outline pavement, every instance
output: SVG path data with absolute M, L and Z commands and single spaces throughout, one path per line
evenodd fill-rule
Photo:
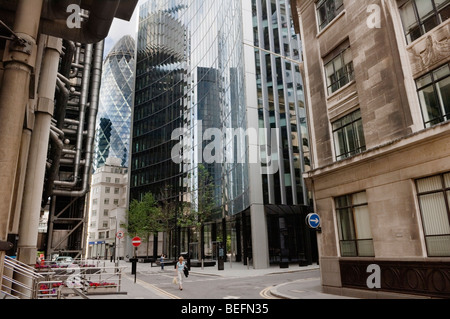
M 131 274 L 131 262 L 120 261 L 119 267 L 124 267 L 122 282 L 122 290 L 124 294 L 105 295 L 101 296 L 89 296 L 90 299 L 153 299 L 153 298 L 174 299 L 179 298 L 153 285 L 139 279 L 139 274 L 147 274 L 161 271 L 159 266 L 152 267 L 150 263 L 137 263 L 137 270 L 136 283 L 134 282 L 135 276 Z M 323 293 L 321 283 L 320 275 L 317 274 L 310 278 L 306 278 L 280 284 L 269 288 L 263 292 L 265 297 L 269 299 L 353 299 L 353 298 Z M 289 265 L 289 268 L 281 268 L 278 266 L 272 266 L 267 269 L 255 269 L 236 262 L 231 264 L 226 262 L 224 265 L 224 270 L 218 270 L 218 266 L 208 267 L 192 267 L 190 273 L 193 274 L 207 276 L 215 276 L 225 278 L 242 278 L 246 277 L 279 274 L 291 272 L 302 272 L 320 269 L 319 265 L 313 265 L 301 267 L 295 264 Z M 113 263 L 105 262 L 106 266 L 111 266 Z M 171 269 L 172 266 L 165 266 Z

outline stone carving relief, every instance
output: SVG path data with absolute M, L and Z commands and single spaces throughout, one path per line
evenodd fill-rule
M 441 41 L 435 40 L 431 34 L 426 39 L 426 46 L 425 50 L 417 55 L 420 59 L 422 68 L 428 68 L 436 63 L 449 56 L 450 50 L 450 43 L 448 38 Z
M 415 44 L 408 48 L 413 74 L 416 76 L 435 67 L 438 63 L 449 61 L 450 53 L 450 38 L 447 28 L 441 28 L 428 35 L 423 39 L 419 41 Z

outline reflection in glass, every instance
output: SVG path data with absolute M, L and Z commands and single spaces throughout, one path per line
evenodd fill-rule
M 174 1 L 149 1 L 141 5 L 138 40 L 136 94 L 134 113 L 132 178 L 131 197 L 137 199 L 148 191 L 158 195 L 161 189 L 171 188 L 171 197 L 195 204 L 198 173 L 198 167 L 201 163 L 207 170 L 214 183 L 214 195 L 217 206 L 217 217 L 239 213 L 249 206 L 248 187 L 247 149 L 245 139 L 228 139 L 225 128 L 246 130 L 246 114 L 244 92 L 244 77 L 241 3 L 237 0 L 214 1 L 178 0 Z M 174 163 L 172 156 L 172 149 L 179 147 L 182 163 Z M 180 128 L 185 130 L 176 140 L 172 140 L 172 133 Z M 216 139 L 221 141 L 222 149 L 215 149 L 210 145 Z M 216 128 L 222 135 L 209 138 L 208 133 Z M 210 161 L 207 155 L 214 156 Z

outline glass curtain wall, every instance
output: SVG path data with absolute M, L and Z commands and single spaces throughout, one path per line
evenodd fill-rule
M 241 134 L 233 134 L 238 130 L 246 131 L 246 115 L 244 91 L 244 77 L 241 5 L 239 0 L 161 0 L 147 2 L 141 7 L 138 38 L 136 91 L 133 130 L 133 150 L 130 198 L 139 200 L 147 191 L 158 195 L 161 189 L 170 188 L 173 197 L 188 203 L 195 209 L 199 176 L 198 169 L 200 164 L 205 167 L 214 183 L 214 198 L 216 206 L 215 221 L 244 211 L 249 205 L 248 192 L 247 150 L 245 136 Z M 195 250 L 200 254 L 200 248 L 192 246 L 201 237 L 184 229 L 181 233 L 179 252 Z M 206 227 L 206 240 L 213 242 L 211 230 L 214 224 Z M 207 251 L 211 250 L 211 242 L 205 245 Z M 173 150 L 181 157 L 174 160 Z M 175 130 L 183 133 L 178 136 Z
M 186 4 L 182 21 L 189 35 L 187 85 L 184 114 L 184 126 L 187 130 L 183 136 L 184 171 L 188 179 L 185 184 L 187 188 L 185 201 L 190 201 L 195 205 L 198 174 L 198 164 L 204 165 L 215 184 L 215 200 L 219 210 L 215 217 L 220 218 L 242 212 L 248 205 L 247 149 L 244 135 L 234 133 L 238 130 L 246 131 L 246 114 L 244 94 L 243 57 L 240 1 L 236 0 L 217 1 L 191 0 L 176 2 Z
M 172 1 L 149 1 L 141 6 L 140 11 L 138 33 L 135 99 L 133 119 L 132 160 L 131 170 L 130 193 L 130 200 L 141 200 L 144 195 L 149 192 L 159 199 L 163 196 L 177 198 L 177 194 L 182 190 L 183 182 L 183 173 L 180 165 L 172 161 L 171 150 L 178 142 L 171 140 L 172 131 L 183 125 L 183 111 L 186 105 L 185 98 L 187 90 L 188 54 L 189 38 L 187 30 L 179 18 L 184 12 L 184 6 L 174 6 Z
M 301 174 L 310 169 L 310 149 L 306 115 L 303 85 L 299 64 L 302 60 L 301 53 L 301 41 L 299 35 L 295 34 L 291 14 L 290 1 L 280 0 L 252 0 L 254 42 L 256 65 L 257 87 L 260 129 L 264 130 L 266 134 L 262 135 L 263 143 L 270 142 L 272 138 L 271 134 L 278 133 L 277 139 L 277 145 L 271 145 L 271 154 L 261 153 L 261 159 L 262 163 L 268 162 L 266 156 L 279 160 L 279 169 L 277 173 L 263 175 L 264 204 L 298 205 L 309 205 L 309 197 Z
M 260 141 L 260 145 L 271 145 L 261 149 L 260 157 L 263 169 L 274 161 L 278 160 L 278 169 L 274 172 L 269 169 L 262 176 L 262 190 L 268 224 L 269 259 L 271 263 L 300 261 L 311 262 L 313 238 L 303 222 L 310 205 L 310 197 L 301 174 L 310 170 L 310 149 L 304 93 L 304 88 L 300 68 L 302 61 L 302 43 L 299 35 L 295 33 L 291 12 L 290 1 L 284 0 L 252 0 L 253 30 L 253 44 L 255 55 Z

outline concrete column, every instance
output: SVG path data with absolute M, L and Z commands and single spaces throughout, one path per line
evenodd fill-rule
M 32 131 L 31 127 L 23 128 L 22 136 L 20 153 L 19 158 L 17 165 L 17 170 L 14 194 L 11 210 L 10 220 L 9 225 L 9 234 L 19 234 L 19 228 L 20 216 L 22 207 L 23 193 L 25 181 L 25 177 L 26 169 L 28 161 L 29 149 L 31 141 L 31 137 Z
M 251 225 L 253 264 L 254 269 L 265 269 L 269 268 L 269 251 L 268 238 L 267 221 L 265 212 L 264 205 L 257 204 L 253 204 L 250 208 Z
M 36 40 L 38 32 L 42 7 L 44 0 L 18 0 L 13 30 L 22 41 L 15 40 L 9 41 L 5 49 L 4 60 L 5 68 L 3 74 L 2 85 L 0 89 L 0 201 L 0 241 L 7 241 L 8 229 L 14 192 L 17 163 L 19 156 L 24 118 L 25 112 L 29 98 L 30 77 L 33 70 L 36 57 Z M 0 252 L 0 279 L 3 271 L 4 252 Z
M 60 56 L 62 48 L 62 40 L 52 37 L 46 36 L 46 40 L 43 41 L 45 47 L 38 89 L 38 104 L 35 113 L 35 124 L 31 139 L 24 191 L 23 202 L 19 231 L 18 254 L 18 260 L 30 265 L 35 263 L 36 257 L 38 230 L 45 174 L 51 122 L 54 109 L 54 97 Z
M 257 269 L 264 269 L 269 267 L 269 252 L 267 226 L 267 222 L 264 207 L 260 154 L 259 135 L 257 140 L 249 139 L 248 145 L 249 151 L 249 163 L 248 167 L 249 171 L 251 232 L 253 268 Z M 261 134 L 259 127 L 258 112 L 259 110 L 257 92 L 256 69 L 254 48 L 248 45 L 244 45 L 246 93 L 247 123 L 248 130 L 252 130 Z M 244 23 L 243 30 L 243 39 L 244 43 L 253 43 L 252 20 L 252 10 L 250 1 L 242 1 L 243 23 Z

